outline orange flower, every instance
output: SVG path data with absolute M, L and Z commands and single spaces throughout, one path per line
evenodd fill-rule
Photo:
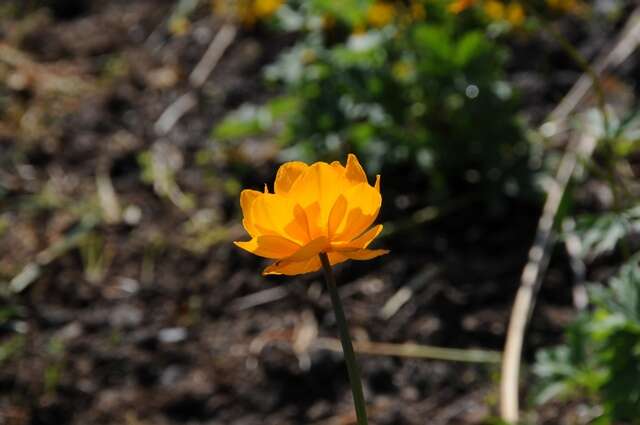
M 256 24 L 257 21 L 269 18 L 276 13 L 285 0 L 212 0 L 212 7 L 215 13 L 223 17 L 240 21 L 246 26 L 250 27 Z
M 284 0 L 255 0 L 253 9 L 255 14 L 257 18 L 265 18 L 269 17 L 275 13 L 283 4 Z
M 451 4 L 450 3 L 448 8 L 451 13 L 457 14 L 471 7 L 477 1 L 475 0 L 455 0 Z
M 505 19 L 505 5 L 501 1 L 495 0 L 489 0 L 484 3 L 484 11 L 487 16 L 491 19 L 497 21 Z
M 578 0 L 547 0 L 546 2 L 549 7 L 554 10 L 562 12 L 575 13 L 579 13 L 583 11 L 587 7 L 582 1 Z
M 394 18 L 396 14 L 396 10 L 393 5 L 385 2 L 375 2 L 368 8 L 367 13 L 367 22 L 373 27 L 382 27 L 390 23 Z
M 523 24 L 525 20 L 525 12 L 523 7 L 520 3 L 516 2 L 510 2 L 506 9 L 506 16 L 507 20 L 514 26 L 519 26 Z
M 263 274 L 277 274 L 294 275 L 316 271 L 321 267 L 319 253 L 327 253 L 332 265 L 349 260 L 368 260 L 388 253 L 387 250 L 368 249 L 369 245 L 382 230 L 382 224 L 371 227 L 378 214 L 381 205 L 380 178 L 378 174 L 374 187 L 368 184 L 366 175 L 355 155 L 349 154 L 346 167 L 336 161 L 332 163 L 318 162 L 310 165 L 300 162 L 289 162 L 282 165 L 277 172 L 273 193 L 269 193 L 265 184 L 265 191 L 243 190 L 240 199 L 244 219 L 242 223 L 252 239 L 245 242 L 233 242 L 239 247 L 259 256 L 277 261 L 264 270 Z
M 423 20 L 426 16 L 426 12 L 424 7 L 421 3 L 413 2 L 412 2 L 410 6 L 410 13 L 413 20 Z

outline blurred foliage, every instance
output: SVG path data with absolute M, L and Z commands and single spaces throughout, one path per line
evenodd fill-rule
M 602 113 L 592 109 L 584 114 L 586 119 L 579 129 L 584 132 L 594 132 L 600 136 L 592 159 L 584 163 L 591 179 L 598 179 L 602 185 L 600 190 L 604 199 L 610 198 L 604 205 L 604 210 L 578 214 L 576 218 L 576 226 L 571 232 L 579 237 L 581 249 L 580 255 L 583 260 L 592 261 L 600 256 L 614 254 L 618 247 L 624 256 L 629 257 L 631 237 L 640 231 L 640 207 L 635 186 L 636 177 L 632 171 L 634 159 L 640 147 L 640 116 L 637 108 L 620 116 L 612 110 L 608 111 L 608 123 L 605 125 Z
M 512 0 L 508 1 L 500 0 L 455 0 L 449 4 L 449 11 L 456 14 L 472 9 L 478 10 L 491 20 L 496 21 L 504 21 L 516 27 L 523 25 L 530 16 L 533 9 L 549 14 L 560 13 L 576 14 L 576 15 L 585 13 L 588 8 L 588 4 L 581 0 L 562 0 L 526 1 Z
M 18 355 L 23 348 L 25 344 L 25 337 L 22 335 L 15 335 L 5 341 L 0 342 L 0 365 L 2 365 L 9 360 L 14 356 Z
M 260 21 L 271 17 L 280 7 L 284 2 L 284 0 L 212 0 L 212 6 L 214 13 L 227 19 L 238 22 L 247 27 L 253 26 Z
M 611 424 L 617 421 L 636 421 L 640 414 L 640 388 L 637 384 L 640 380 L 640 269 L 637 264 L 638 258 L 634 258 L 632 262 L 622 268 L 617 276 L 611 279 L 608 287 L 601 285 L 592 286 L 589 292 L 591 300 L 595 306 L 594 310 L 583 314 L 568 328 L 566 344 L 554 348 L 543 350 L 538 353 L 534 371 L 541 382 L 537 392 L 537 402 L 543 402 L 555 397 L 587 397 L 601 402 L 604 410 L 596 423 L 603 424 Z
M 636 238 L 640 229 L 640 206 L 635 185 L 636 178 L 630 170 L 638 149 L 638 110 L 622 113 L 608 110 L 608 126 L 600 111 L 591 110 L 584 113 L 585 119 L 579 129 L 584 132 L 595 132 L 599 137 L 593 159 L 584 162 L 592 181 L 599 181 L 601 196 L 606 200 L 599 211 L 577 214 L 574 228 L 569 229 L 569 235 L 577 235 L 579 261 L 591 262 L 606 256 L 610 262 L 623 265 L 607 285 L 597 284 L 589 286 L 587 293 L 593 309 L 580 314 L 567 330 L 565 343 L 557 347 L 538 351 L 534 371 L 538 378 L 536 401 L 542 403 L 554 398 L 576 399 L 583 398 L 597 403 L 591 412 L 596 424 L 637 423 L 640 412 L 640 341 L 640 252 L 631 256 L 632 248 L 637 249 Z
M 45 392 L 50 394 L 55 392 L 63 376 L 65 368 L 65 359 L 66 349 L 64 341 L 61 339 L 53 336 L 49 341 L 46 351 L 47 359 L 47 364 L 44 370 L 43 383 Z
M 612 252 L 618 245 L 622 239 L 633 233 L 637 234 L 640 229 L 640 206 L 637 206 L 619 213 L 610 212 L 606 212 L 598 214 L 585 214 L 580 216 L 575 230 L 581 241 L 582 251 L 581 255 L 585 258 L 592 259 L 604 254 Z
M 138 160 L 141 170 L 141 180 L 152 185 L 156 193 L 160 196 L 169 200 L 182 211 L 191 211 L 195 208 L 196 202 L 192 194 L 184 193 L 179 186 L 176 180 L 176 172 L 179 167 L 178 160 L 174 157 L 159 144 L 155 150 L 144 151 L 138 154 Z
M 245 105 L 230 114 L 216 126 L 213 132 L 213 136 L 218 139 L 234 139 L 247 137 L 257 135 L 269 130 L 274 126 L 277 121 L 290 115 L 292 111 L 297 110 L 298 106 L 296 97 L 278 97 L 259 107 L 252 105 Z
M 357 0 L 338 2 L 317 0 L 309 2 L 290 2 L 280 8 L 276 15 L 281 29 L 303 33 L 298 43 L 283 53 L 277 61 L 266 68 L 265 77 L 285 93 L 281 101 L 290 106 L 277 115 L 273 111 L 273 103 L 258 107 L 245 105 L 232 114 L 214 129 L 213 136 L 220 141 L 248 137 L 276 129 L 280 142 L 288 148 L 283 151 L 283 159 L 315 160 L 342 157 L 348 152 L 354 152 L 366 162 L 368 169 L 390 173 L 416 171 L 428 179 L 432 201 L 449 199 L 453 193 L 480 193 L 490 204 L 506 195 L 517 195 L 522 187 L 529 184 L 531 173 L 527 165 L 528 147 L 523 126 L 518 119 L 519 101 L 504 73 L 509 51 L 487 32 L 486 20 L 477 14 L 456 15 L 449 12 L 450 2 L 384 2 Z
M 514 26 L 519 26 L 523 24 L 526 17 L 525 10 L 521 2 L 517 1 L 504 2 L 497 0 L 476 1 L 472 0 L 456 0 L 449 5 L 449 11 L 455 14 L 461 13 L 475 5 L 490 19 L 494 21 L 505 21 Z

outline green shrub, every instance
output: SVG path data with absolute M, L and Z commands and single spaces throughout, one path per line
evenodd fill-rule
M 608 287 L 601 285 L 595 285 L 590 288 L 590 298 L 595 306 L 594 310 L 581 315 L 567 331 L 567 343 L 554 348 L 543 350 L 538 353 L 534 371 L 540 380 L 537 395 L 537 402 L 543 402 L 555 397 L 588 397 L 601 403 L 604 410 L 597 423 L 610 424 L 620 421 L 637 424 L 640 417 L 640 269 L 635 258 L 633 262 L 623 267 L 618 275 L 610 280 Z
M 372 169 L 392 174 L 396 172 L 409 173 L 428 183 L 432 202 L 448 198 L 453 194 L 474 192 L 491 202 L 507 193 L 513 195 L 528 182 L 529 172 L 527 165 L 528 146 L 517 118 L 518 102 L 504 74 L 507 51 L 487 35 L 485 24 L 470 17 L 463 18 L 446 12 L 445 2 L 427 3 L 426 19 L 403 19 L 399 8 L 396 18 L 387 25 L 349 36 L 349 25 L 356 25 L 366 14 L 353 13 L 359 2 L 352 1 L 331 13 L 344 13 L 330 32 L 318 25 L 307 31 L 298 43 L 266 69 L 267 80 L 277 83 L 288 99 L 295 99 L 296 108 L 284 116 L 279 138 L 285 147 L 283 159 L 313 160 L 343 158 L 347 152 L 354 152 Z M 288 22 L 312 22 L 308 15 L 292 20 L 293 9 L 288 7 L 280 14 L 288 17 Z M 259 127 L 254 118 L 243 121 L 247 132 L 252 135 Z M 297 13 L 317 13 L 323 2 L 310 2 L 317 7 L 300 7 Z M 225 121 L 224 126 L 238 128 L 237 124 Z M 224 133 L 219 127 L 214 134 Z

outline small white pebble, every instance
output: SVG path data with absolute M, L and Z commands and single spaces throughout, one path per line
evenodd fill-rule
M 123 215 L 124 222 L 130 225 L 137 225 L 140 221 L 142 217 L 142 211 L 138 206 L 134 205 L 130 205 L 125 208 Z
M 187 338 L 187 332 L 185 328 L 181 327 L 175 327 L 171 328 L 166 328 L 159 331 L 158 337 L 161 342 L 166 343 L 177 343 L 182 341 Z

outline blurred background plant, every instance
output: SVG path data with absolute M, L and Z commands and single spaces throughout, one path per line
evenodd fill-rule
M 414 175 L 407 177 L 421 187 L 429 187 L 424 193 L 429 202 L 442 202 L 454 196 L 473 193 L 490 205 L 495 205 L 499 199 L 528 192 L 520 189 L 531 184 L 531 172 L 528 168 L 529 151 L 524 128 L 517 115 L 518 105 L 517 95 L 504 74 L 508 51 L 496 38 L 488 36 L 482 18 L 474 14 L 458 16 L 449 12 L 446 2 L 340 2 L 338 6 L 332 2 L 315 1 L 285 5 L 277 14 L 279 27 L 291 31 L 303 31 L 299 41 L 264 72 L 268 82 L 277 84 L 283 94 L 279 101 L 288 104 L 283 114 L 275 111 L 273 103 L 260 107 L 245 106 L 220 124 L 213 133 L 216 140 L 226 141 L 272 129 L 278 123 L 277 136 L 284 148 L 282 159 L 302 158 L 308 161 L 344 156 L 348 152 L 354 152 L 364 159 L 370 169 L 394 174 L 404 170 Z
M 609 127 L 606 132 L 602 114 L 594 109 L 586 113 L 586 126 L 596 127 L 599 137 L 593 158 L 583 162 L 586 171 L 578 181 L 586 179 L 600 184 L 600 208 L 586 212 L 581 185 L 573 186 L 566 198 L 566 207 L 558 218 L 564 230 L 562 234 L 571 262 L 574 275 L 574 303 L 580 312 L 567 329 L 564 343 L 556 347 L 538 350 L 533 370 L 537 378 L 533 399 L 539 405 L 554 399 L 585 403 L 584 421 L 600 424 L 635 423 L 640 414 L 640 341 L 640 277 L 638 236 L 640 232 L 639 186 L 634 170 L 640 141 L 638 109 L 624 110 L 607 109 Z M 609 264 L 607 270 L 598 277 L 606 283 L 586 284 L 587 270 L 594 269 L 604 261 Z M 581 131 L 588 132 L 584 125 Z
M 472 194 L 483 201 L 488 210 L 499 210 L 505 198 L 529 198 L 536 167 L 531 160 L 531 148 L 526 125 L 519 114 L 521 107 L 518 91 L 506 75 L 511 46 L 505 35 L 512 31 L 535 31 L 535 19 L 525 26 L 528 16 L 521 2 L 479 1 L 347 1 L 338 3 L 318 0 L 307 2 L 286 2 L 274 12 L 271 24 L 283 31 L 299 33 L 296 43 L 265 69 L 265 79 L 282 96 L 266 105 L 244 105 L 221 122 L 212 133 L 217 142 L 237 142 L 267 132 L 285 148 L 280 155 L 282 161 L 298 157 L 310 161 L 343 156 L 347 152 L 354 152 L 366 162 L 369 169 L 392 173 L 403 172 L 413 184 L 424 189 L 422 202 L 439 204 Z M 584 13 L 586 6 L 577 0 L 541 2 L 545 14 Z
M 567 331 L 565 345 L 538 351 L 534 372 L 538 377 L 536 402 L 543 403 L 555 398 L 574 399 L 585 398 L 589 406 L 588 414 L 598 424 L 634 423 L 640 415 L 640 390 L 637 384 L 640 380 L 640 271 L 637 255 L 617 273 L 606 285 L 594 284 L 589 289 L 589 297 L 594 306 L 593 310 L 583 312 L 570 326 Z

